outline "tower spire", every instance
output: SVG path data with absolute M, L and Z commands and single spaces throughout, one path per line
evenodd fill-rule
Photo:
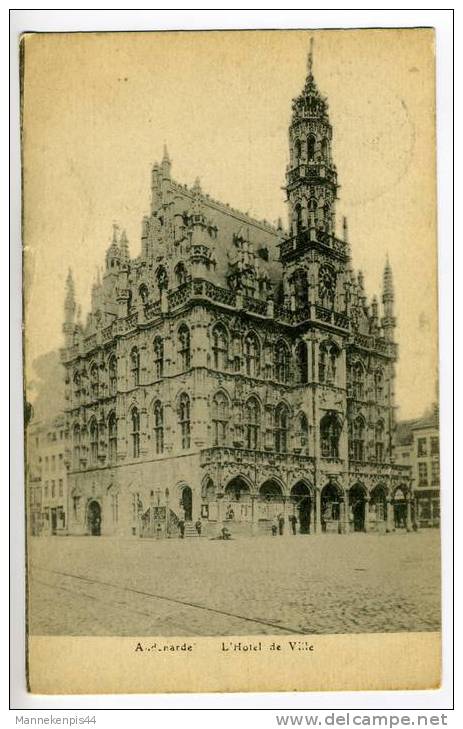
M 392 341 L 396 321 L 394 315 L 394 293 L 392 271 L 389 259 L 387 255 L 383 278 L 383 293 L 382 298 L 384 315 L 382 322 L 385 338 Z
M 307 64 L 308 75 L 309 77 L 313 76 L 313 37 L 311 37 L 310 40 L 309 51 L 308 55 Z
M 75 325 L 76 304 L 75 297 L 75 291 L 73 277 L 71 268 L 69 268 L 66 280 L 65 291 L 64 314 L 63 331 L 65 338 L 65 346 L 71 346 L 72 342 Z
M 75 296 L 75 290 L 72 272 L 71 268 L 69 268 L 66 283 L 65 308 L 65 315 L 66 321 L 71 322 L 73 321 L 76 309 Z

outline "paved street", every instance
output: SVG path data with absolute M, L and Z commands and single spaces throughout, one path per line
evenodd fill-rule
M 438 530 L 423 530 L 412 534 L 372 535 L 364 534 L 243 538 L 227 542 L 196 539 L 163 541 L 96 537 L 30 538 L 30 630 L 32 634 L 79 635 L 194 635 L 382 632 L 439 630 L 440 624 L 439 536 Z

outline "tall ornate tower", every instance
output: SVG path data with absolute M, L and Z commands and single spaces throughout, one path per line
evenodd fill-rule
M 305 309 L 308 316 L 303 318 L 315 318 L 315 310 L 310 311 L 310 305 L 316 305 L 330 311 L 345 314 L 347 303 L 346 291 L 349 250 L 346 240 L 337 239 L 335 235 L 335 209 L 338 189 L 336 168 L 332 159 L 332 127 L 329 120 L 327 100 L 319 93 L 313 74 L 313 51 L 312 42 L 308 58 L 308 72 L 304 87 L 300 95 L 293 100 L 291 121 L 289 129 L 290 161 L 286 174 L 287 182 L 286 187 L 289 210 L 289 237 L 280 244 L 280 255 L 284 270 L 284 303 L 301 312 Z
M 313 43 L 311 39 L 311 46 L 308 58 L 308 73 L 302 93 L 293 101 L 291 125 L 289 129 L 290 163 L 287 172 L 287 190 L 289 205 L 289 224 L 291 235 L 296 235 L 304 230 L 309 230 L 314 240 L 316 231 L 332 234 L 334 229 L 335 204 L 337 193 L 337 176 L 331 153 L 332 129 L 328 116 L 328 104 L 317 88 L 313 74 Z

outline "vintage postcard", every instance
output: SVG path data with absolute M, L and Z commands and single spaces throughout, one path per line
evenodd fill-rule
M 441 674 L 440 535 L 434 30 L 420 29 L 85 33 L 30 33 L 21 38 L 26 431 L 28 684 L 34 694 L 74 693 L 426 689 L 439 687 Z

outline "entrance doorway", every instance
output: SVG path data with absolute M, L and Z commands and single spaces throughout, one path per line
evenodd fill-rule
M 88 527 L 89 531 L 92 536 L 101 536 L 101 508 L 100 504 L 96 501 L 91 501 L 88 506 Z
M 57 512 L 56 508 L 52 508 L 51 511 L 51 533 L 52 535 L 56 535 L 57 531 Z
M 393 500 L 394 516 L 394 525 L 396 529 L 406 528 L 407 524 L 407 504 L 404 492 L 399 488 L 395 491 Z
M 340 508 L 341 498 L 340 491 L 334 483 L 329 482 L 321 491 L 321 521 L 322 531 L 327 532 L 331 532 L 338 533 L 340 526 Z
M 192 491 L 189 486 L 185 486 L 182 491 L 181 502 L 184 511 L 185 517 L 185 521 L 192 521 Z
M 312 502 L 309 487 L 304 482 L 296 483 L 291 490 L 291 500 L 297 513 L 296 514 L 299 526 L 299 532 L 302 534 L 310 534 L 310 525 L 312 506 Z
M 365 496 L 363 488 L 359 484 L 355 484 L 349 491 L 349 505 L 350 505 L 353 523 L 353 530 L 356 532 L 360 532 L 365 531 Z

